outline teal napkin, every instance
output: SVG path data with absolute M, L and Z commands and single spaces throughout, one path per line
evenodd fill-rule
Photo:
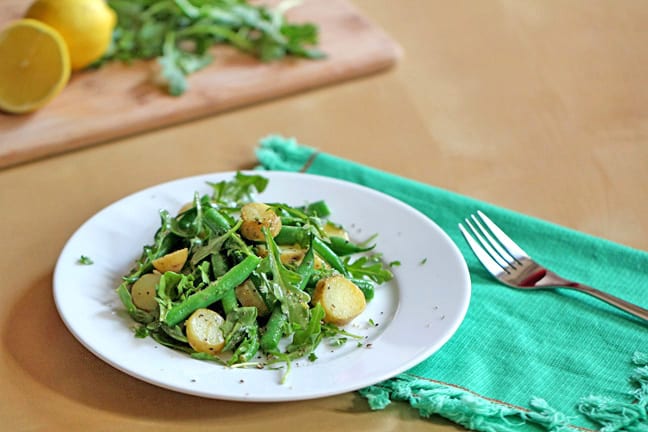
M 494 280 L 474 257 L 457 228 L 457 223 L 479 208 L 496 221 L 534 257 L 564 276 L 599 288 L 644 307 L 648 307 L 648 253 L 578 232 L 445 190 L 387 173 L 301 145 L 292 139 L 271 135 L 261 141 L 257 154 L 261 169 L 305 172 L 338 178 L 379 190 L 404 202 L 426 214 L 454 240 L 468 264 L 472 283 L 472 294 L 468 313 L 456 334 L 435 354 L 405 373 L 359 392 L 373 409 L 382 409 L 392 401 L 403 401 L 416 408 L 422 417 L 441 415 L 471 430 L 490 431 L 547 430 L 556 431 L 590 430 L 648 432 L 648 324 L 586 295 L 566 290 L 523 291 L 507 288 Z

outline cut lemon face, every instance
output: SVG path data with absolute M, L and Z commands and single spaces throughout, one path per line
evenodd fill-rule
M 45 105 L 62 91 L 70 78 L 70 62 L 67 47 L 63 39 L 58 32 L 46 24 L 30 19 L 22 19 L 11 23 L 0 32 L 0 91 L 0 110 L 16 114 L 31 112 Z

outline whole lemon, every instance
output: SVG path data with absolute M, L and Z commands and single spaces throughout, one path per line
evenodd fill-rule
M 89 65 L 100 58 L 106 51 L 110 44 L 116 21 L 116 13 L 102 0 L 36 0 L 28 9 L 25 16 L 46 23 L 59 32 L 67 44 L 70 57 L 70 63 L 73 70 L 79 70 Z

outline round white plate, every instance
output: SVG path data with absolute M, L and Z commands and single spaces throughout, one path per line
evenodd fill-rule
M 385 262 L 401 262 L 392 268 L 395 279 L 379 287 L 363 314 L 346 327 L 350 332 L 363 336 L 359 345 L 354 339 L 336 349 L 325 342 L 316 351 L 318 359 L 312 362 L 306 359 L 295 362 L 285 382 L 281 383 L 284 367 L 259 369 L 228 368 L 216 363 L 192 359 L 187 355 L 159 345 L 151 338 L 142 339 L 134 337 L 133 328 L 135 324 L 126 313 L 116 293 L 121 277 L 129 271 L 159 226 L 159 209 L 174 212 L 193 198 L 194 192 L 212 193 L 207 183 L 233 178 L 234 172 L 203 175 L 177 180 L 146 189 L 120 200 L 99 212 L 79 228 L 63 249 L 56 266 L 53 283 L 55 303 L 64 322 L 73 335 L 88 349 L 103 360 L 127 374 L 161 387 L 198 396 L 228 400 L 263 402 L 299 400 L 328 396 L 356 390 L 385 380 L 407 370 L 437 351 L 455 332 L 465 316 L 470 299 L 470 279 L 463 257 L 452 241 L 435 223 L 418 211 L 382 193 L 348 182 L 308 174 L 256 171 L 271 180 L 268 187 L 258 200 L 299 205 L 324 199 L 332 210 L 331 219 L 344 225 L 355 240 L 363 240 L 378 232 L 376 251 L 383 253 Z M 82 254 L 94 260 L 94 265 L 82 265 L 77 262 Z

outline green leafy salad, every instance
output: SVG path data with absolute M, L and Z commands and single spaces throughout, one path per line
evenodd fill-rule
M 94 66 L 98 67 L 107 62 L 115 60 L 129 62 L 139 59 L 157 59 L 160 67 L 158 83 L 166 86 L 169 93 L 176 96 L 184 93 L 187 88 L 187 76 L 212 63 L 211 47 L 219 44 L 229 45 L 262 61 L 278 60 L 289 56 L 311 59 L 319 59 L 326 56 L 314 46 L 318 44 L 318 27 L 310 23 L 289 23 L 285 17 L 285 12 L 301 2 L 293 0 L 284 0 L 272 8 L 242 0 L 108 0 L 108 5 L 116 12 L 118 19 L 113 35 L 113 41 L 106 54 Z
M 185 352 L 198 359 L 215 361 L 226 365 L 262 367 L 279 362 L 288 364 L 298 358 L 316 359 L 314 351 L 323 340 L 329 338 L 332 346 L 357 337 L 342 328 L 361 313 L 374 295 L 374 288 L 392 278 L 392 274 L 370 244 L 351 241 L 344 228 L 330 220 L 331 212 L 325 201 L 316 201 L 299 206 L 254 201 L 254 194 L 265 191 L 269 180 L 261 175 L 250 175 L 238 172 L 233 179 L 210 184 L 213 193 L 202 195 L 198 193 L 174 216 L 166 210 L 160 211 L 161 225 L 129 274 L 125 276 L 117 291 L 130 316 L 138 323 L 136 337 L 151 337 L 162 345 Z

